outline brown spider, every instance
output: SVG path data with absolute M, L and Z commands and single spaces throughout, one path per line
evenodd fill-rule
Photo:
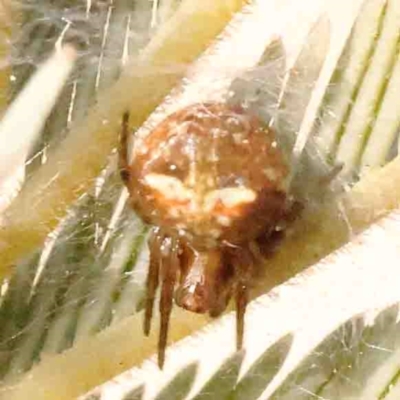
M 242 347 L 245 308 L 248 301 L 248 290 L 256 271 L 259 238 L 268 241 L 280 222 L 288 215 L 287 186 L 288 166 L 277 144 L 274 132 L 253 115 L 245 111 L 242 107 L 219 103 L 193 104 L 169 116 L 133 148 L 131 164 L 128 160 L 127 144 L 129 115 L 124 113 L 119 152 L 120 171 L 122 179 L 129 190 L 131 205 L 144 221 L 153 226 L 149 239 L 150 257 L 145 308 L 144 333 L 149 335 L 156 291 L 161 280 L 161 292 L 160 305 L 161 321 L 158 348 L 158 362 L 161 369 L 164 363 L 170 314 L 174 300 L 180 306 L 195 313 L 208 313 L 213 317 L 219 316 L 226 308 L 231 296 L 235 297 L 237 314 L 237 349 Z

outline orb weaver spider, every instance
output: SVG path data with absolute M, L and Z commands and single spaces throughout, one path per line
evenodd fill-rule
M 119 165 L 121 177 L 129 192 L 131 206 L 144 221 L 152 226 L 149 241 L 150 257 L 145 305 L 144 334 L 149 335 L 157 287 L 161 286 L 160 305 L 160 330 L 158 344 L 158 364 L 161 369 L 164 363 L 170 315 L 174 302 L 185 309 L 197 313 L 208 313 L 212 317 L 217 317 L 225 310 L 232 296 L 236 301 L 236 341 L 238 350 L 242 347 L 244 327 L 244 320 L 249 288 L 260 264 L 260 243 L 270 241 L 279 224 L 291 213 L 287 192 L 288 165 L 277 143 L 274 131 L 242 107 L 223 103 L 201 103 L 191 105 L 170 115 L 154 129 L 128 154 L 129 113 L 124 113 L 119 148 Z

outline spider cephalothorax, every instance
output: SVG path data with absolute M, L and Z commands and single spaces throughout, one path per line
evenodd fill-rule
M 121 175 L 129 191 L 132 206 L 145 221 L 154 226 L 150 239 L 150 265 L 147 283 L 147 297 L 145 317 L 145 333 L 149 332 L 155 293 L 160 279 L 162 283 L 160 304 L 161 326 L 159 345 L 159 365 L 163 364 L 167 335 L 169 316 L 174 298 L 177 304 L 191 311 L 217 316 L 224 311 L 231 296 L 235 296 L 237 307 L 237 344 L 241 346 L 243 331 L 243 319 L 249 283 L 255 271 L 255 241 L 260 235 L 273 231 L 286 212 L 286 181 L 288 174 L 287 164 L 277 145 L 274 132 L 254 116 L 246 112 L 243 108 L 220 103 L 194 104 L 169 116 L 146 136 L 135 142 L 132 153 L 132 162 L 128 162 L 127 149 L 128 115 L 125 115 L 120 149 L 120 161 Z

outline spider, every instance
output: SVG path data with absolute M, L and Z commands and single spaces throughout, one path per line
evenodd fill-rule
M 146 286 L 147 292 L 145 303 L 144 332 L 147 336 L 150 332 L 153 309 L 157 288 L 161 286 L 160 305 L 160 329 L 158 343 L 158 364 L 161 369 L 164 365 L 170 314 L 174 302 L 185 309 L 197 313 L 208 313 L 212 317 L 217 317 L 224 311 L 233 296 L 236 304 L 236 345 L 240 350 L 243 340 L 245 310 L 248 300 L 248 291 L 257 273 L 261 242 L 270 242 L 280 224 L 290 214 L 287 183 L 289 172 L 288 164 L 277 143 L 274 131 L 259 119 L 240 106 L 221 103 L 204 103 L 191 105 L 172 114 L 165 119 L 128 153 L 129 113 L 124 113 L 119 148 L 119 165 L 121 177 L 129 192 L 131 206 L 145 222 L 152 226 L 149 238 L 150 260 Z

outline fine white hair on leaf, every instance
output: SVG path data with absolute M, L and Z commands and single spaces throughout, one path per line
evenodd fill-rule
M 374 51 L 370 58 L 368 67 L 358 90 L 358 94 L 354 101 L 351 112 L 346 122 L 344 134 L 339 144 L 335 157 L 338 163 L 343 163 L 342 175 L 352 176 L 353 171 L 358 169 L 362 152 L 374 125 L 383 123 L 379 120 L 383 115 L 378 116 L 378 120 L 374 123 L 375 117 L 381 106 L 382 96 L 383 90 L 387 90 L 388 79 L 392 74 L 397 58 L 400 23 L 400 3 L 397 1 L 388 1 L 386 11 L 383 16 L 384 20 L 381 31 L 379 33 L 379 39 L 374 46 Z M 389 122 L 388 119 L 384 124 L 387 126 Z M 399 112 L 393 112 L 394 115 Z
M 18 348 L 18 342 L 15 348 L 5 346 L 5 351 L 0 354 L 10 354 L 17 355 L 17 361 L 13 363 L 13 370 L 17 371 L 30 365 L 32 357 L 39 352 L 46 353 L 54 353 L 62 350 L 70 345 L 69 341 L 75 340 L 82 342 L 61 357 L 52 357 L 54 364 L 45 359 L 43 363 L 16 386 L 4 388 L 19 393 L 14 398 L 40 397 L 44 391 L 55 398 L 64 395 L 76 396 L 78 391 L 99 383 L 104 377 L 95 376 L 98 369 L 92 367 L 96 364 L 101 366 L 100 370 L 114 373 L 133 364 L 132 358 L 136 357 L 134 362 L 139 363 L 141 357 L 132 354 L 149 354 L 155 348 L 152 340 L 142 340 L 139 332 L 141 316 L 127 321 L 119 321 L 122 317 L 132 313 L 138 303 L 141 292 L 137 290 L 139 286 L 143 287 L 144 276 L 139 283 L 131 279 L 135 273 L 131 274 L 128 264 L 143 265 L 148 262 L 148 258 L 138 262 L 135 254 L 139 252 L 137 242 L 137 230 L 134 225 L 141 226 L 136 219 L 129 222 L 134 226 L 128 226 L 126 230 L 121 228 L 121 223 L 130 217 L 124 212 L 127 195 L 125 190 L 118 201 L 110 200 L 104 201 L 112 191 L 108 192 L 107 188 L 115 186 L 115 181 L 111 180 L 102 189 L 97 190 L 94 197 L 95 201 L 86 211 L 81 213 L 71 230 L 81 236 L 70 235 L 57 243 L 58 253 L 50 258 L 47 270 L 40 281 L 44 286 L 38 286 L 39 296 L 34 310 L 30 313 L 34 317 L 28 321 L 34 329 L 24 328 L 18 328 L 18 332 L 11 337 L 21 336 L 24 340 L 20 340 L 22 351 Z M 261 309 L 253 311 L 257 307 L 253 307 L 248 316 L 253 324 L 251 330 L 246 349 L 247 360 L 243 365 L 241 376 L 242 387 L 246 387 L 242 380 L 245 374 L 248 379 L 248 388 L 255 387 L 259 390 L 257 378 L 266 376 L 273 378 L 277 369 L 289 354 L 286 372 L 293 366 L 293 356 L 299 348 L 299 342 L 294 343 L 293 352 L 289 352 L 291 341 L 284 335 L 282 340 L 278 339 L 276 346 L 268 347 L 274 340 L 270 338 L 278 338 L 277 332 L 293 323 L 303 337 L 303 342 L 309 345 L 316 342 L 318 330 L 327 328 L 321 321 L 326 321 L 329 326 L 338 314 L 350 309 L 357 300 L 358 296 L 365 294 L 368 301 L 376 300 L 375 305 L 391 296 L 386 291 L 382 289 L 381 284 L 386 290 L 385 282 L 389 279 L 390 290 L 398 298 L 393 277 L 376 267 L 383 248 L 377 247 L 374 253 L 368 246 L 384 246 L 384 252 L 390 254 L 390 260 L 395 262 L 396 258 L 390 246 L 393 242 L 387 243 L 386 238 L 389 242 L 397 235 L 395 231 L 393 236 L 387 237 L 376 235 L 374 241 L 367 242 L 367 253 L 364 260 L 361 256 L 361 249 L 358 254 L 349 251 L 348 257 L 342 257 L 332 269 L 327 265 L 323 264 L 320 270 L 316 267 L 301 275 L 298 280 L 294 279 L 290 283 L 275 290 L 273 294 L 278 294 L 277 298 L 269 299 L 264 302 L 265 297 L 260 299 Z M 301 125 L 302 118 L 317 77 L 309 78 L 308 74 L 316 70 L 318 75 L 321 69 L 321 60 L 325 60 L 327 40 L 334 42 L 336 36 L 323 35 L 325 27 L 332 34 L 333 27 L 323 19 L 316 23 L 316 31 L 311 31 L 311 35 L 318 39 L 323 48 L 318 55 L 315 47 L 308 47 L 304 52 L 296 53 L 296 57 L 289 59 L 288 43 L 282 37 L 303 36 L 297 33 L 298 25 L 302 20 L 303 15 L 298 15 L 303 9 L 307 7 L 306 3 L 293 1 L 288 10 L 294 10 L 292 24 L 286 22 L 279 28 L 284 30 L 278 39 L 272 34 L 271 45 L 276 53 L 272 63 L 268 62 L 269 56 L 261 57 L 261 61 L 255 68 L 237 68 L 247 71 L 234 82 L 238 91 L 243 89 L 246 96 L 247 104 L 252 106 L 265 116 L 265 120 L 272 118 L 272 127 L 276 122 L 295 121 L 293 132 L 297 133 Z M 228 326 L 223 332 L 219 341 L 207 336 L 200 336 L 200 351 L 196 350 L 197 342 L 190 342 L 191 346 L 186 346 L 186 342 L 170 350 L 171 360 L 167 361 L 168 366 L 178 367 L 174 370 L 167 369 L 163 372 L 156 370 L 153 361 L 147 362 L 140 371 L 136 369 L 109 383 L 113 387 L 107 392 L 101 393 L 101 399 L 114 399 L 128 397 L 140 392 L 140 386 L 143 380 L 148 379 L 149 392 L 145 396 L 151 397 L 151 390 L 168 389 L 169 385 L 172 391 L 177 388 L 177 382 L 182 382 L 181 378 L 188 380 L 197 373 L 199 380 L 194 383 L 192 395 L 199 394 L 199 398 L 210 396 L 217 398 L 224 398 L 217 393 L 211 390 L 209 386 L 201 386 L 214 372 L 218 368 L 223 369 L 226 363 L 230 372 L 234 371 L 234 379 L 230 379 L 228 375 L 223 375 L 221 381 L 231 391 L 237 381 L 243 359 L 243 354 L 238 354 L 231 358 L 239 362 L 229 363 L 231 354 L 234 348 L 233 339 L 233 319 L 230 315 L 225 321 L 229 319 Z M 211 59 L 208 65 L 216 74 L 204 79 L 198 86 L 194 85 L 188 96 L 180 103 L 173 97 L 171 103 L 171 109 L 180 108 L 187 101 L 203 101 L 211 92 L 211 98 L 217 92 L 215 99 L 224 99 L 226 82 L 231 82 L 231 76 L 237 77 L 237 70 L 232 62 L 228 52 L 221 58 L 227 60 L 225 65 L 220 60 Z M 336 240 L 337 234 L 342 239 L 340 235 L 341 229 L 334 229 L 337 218 L 336 212 L 331 219 L 319 219 L 318 223 L 325 229 L 330 232 L 330 236 L 324 240 L 320 240 L 320 232 L 310 236 L 307 229 L 299 233 L 307 238 L 297 250 L 286 253 L 293 255 L 276 264 L 270 263 L 270 279 L 275 279 L 275 273 L 279 277 L 291 275 L 296 271 L 297 258 L 301 258 L 308 247 L 315 255 L 329 240 Z M 316 192 L 304 188 L 311 181 L 317 182 L 316 177 L 320 176 L 324 177 L 325 169 L 321 172 L 320 167 L 324 167 L 324 159 L 314 147 L 307 136 L 305 146 L 299 153 L 309 159 L 310 163 L 301 164 L 295 168 L 302 178 L 297 181 L 304 184 L 301 189 L 308 205 Z M 306 382 L 300 382 L 299 388 L 315 397 L 321 394 L 320 398 L 334 398 L 334 389 L 310 390 Z M 194 326 L 189 321 L 193 317 L 184 313 L 182 320 L 173 322 L 173 331 L 185 330 L 189 332 L 194 330 Z M 333 0 L 332 4 L 345 16 L 350 12 L 358 1 L 352 2 L 337 2 Z M 114 75 L 114 70 L 108 70 L 108 64 L 103 62 L 100 81 L 106 84 L 111 81 Z M 252 46 L 244 47 L 243 43 L 236 47 L 234 54 L 238 59 L 238 65 L 245 60 L 245 53 L 251 50 Z M 122 323 L 95 337 L 90 337 L 94 332 L 104 327 L 110 320 Z M 200 364 L 196 372 L 182 364 L 190 357 L 196 358 L 196 353 L 200 358 L 188 361 Z M 99 232 L 99 237 L 103 238 L 100 248 L 91 242 L 91 236 L 94 231 Z M 388 190 L 379 191 L 381 179 L 368 193 L 377 190 L 377 197 L 386 197 Z M 297 96 L 297 100 L 307 99 L 306 104 L 300 104 L 293 100 L 291 108 L 286 100 L 291 96 Z M 393 195 L 379 211 L 392 207 L 396 202 Z M 314 279 L 318 281 L 325 271 L 327 275 L 325 281 L 320 281 L 315 285 L 307 285 Z M 352 211 L 361 209 L 364 198 L 354 203 Z M 270 314 L 263 314 L 268 307 L 278 307 L 278 312 Z M 252 369 L 247 367 L 254 366 L 259 360 L 261 364 L 267 365 L 264 369 Z M 272 27 L 268 23 L 259 30 L 261 36 Z M 326 371 L 317 368 L 317 373 L 312 375 L 311 380 L 320 376 Z M 135 2 L 135 7 L 143 4 L 148 7 L 151 3 L 147 0 Z M 136 19 L 132 26 L 142 23 L 144 19 L 135 14 Z M 266 15 L 272 20 L 271 25 L 277 24 L 273 15 L 259 13 L 259 15 Z M 309 298 L 315 296 L 308 302 L 296 302 L 297 298 Z M 360 382 L 354 374 L 349 380 L 351 384 Z M 305 70 L 296 69 L 300 64 L 300 59 L 304 60 Z M 46 274 L 49 269 L 59 268 L 57 274 Z M 216 79 L 224 74 L 224 70 L 228 70 L 228 79 Z M 190 86 L 195 78 L 192 76 L 183 83 Z M 383 279 L 378 286 L 373 277 L 378 275 Z M 249 44 L 258 39 L 253 35 L 245 43 Z M 87 2 L 87 13 L 96 3 Z M 88 108 L 77 105 L 78 111 L 86 112 Z M 108 2 L 116 7 L 124 2 L 118 1 Z M 173 65 L 165 68 L 186 68 L 181 65 Z M 291 297 L 297 288 L 300 295 L 295 298 Z M 140 113 L 140 104 L 135 104 L 135 112 Z M 240 49 L 245 49 L 243 58 L 238 54 Z M 333 392 L 332 397 L 322 392 L 322 390 Z M 357 218 L 349 218 L 350 223 L 357 223 Z M 325 349 L 324 354 L 330 359 L 331 353 Z M 54 296 L 61 285 L 61 295 Z M 64 299 L 62 290 L 65 287 L 68 288 Z M 12 293 L 16 288 L 10 284 L 11 289 L 7 292 Z M 348 351 L 343 340 L 342 351 Z M 284 1 L 277 8 L 284 6 L 290 3 Z M 360 266 L 354 266 L 355 259 L 359 260 Z M 285 310 L 279 308 L 283 303 L 287 304 Z M 292 397 L 286 397 L 292 399 L 299 395 L 298 390 Z M 270 324 L 264 323 L 265 320 L 275 320 Z M 52 290 L 46 291 L 46 286 L 53 286 Z M 205 331 L 210 332 L 216 327 L 212 326 Z M 101 226 L 102 220 L 109 218 L 107 222 Z M 109 332 L 121 333 L 113 337 Z M 113 47 L 114 43 L 108 42 L 109 49 Z M 45 343 L 42 347 L 40 338 L 44 338 Z M 307 54 L 311 56 L 309 60 L 303 59 Z M 22 279 L 27 280 L 28 274 L 24 274 Z M 315 61 L 310 69 L 310 59 Z M 371 300 L 371 295 L 376 293 L 376 298 Z M 152 4 L 164 4 L 161 0 Z M 236 101 L 235 93 L 230 101 Z M 24 298 L 22 289 L 19 299 Z M 348 3 L 348 7 L 339 5 L 343 3 Z M 171 54 L 180 49 L 175 48 L 173 52 L 165 52 Z M 298 86 L 293 84 L 298 77 Z M 252 365 L 249 360 L 258 360 Z M 216 354 L 220 361 L 215 363 Z M 108 28 L 104 35 L 110 35 Z M 385 262 L 384 268 L 391 268 Z M 280 93 L 282 82 L 285 86 Z M 377 212 L 378 205 L 371 213 Z M 204 72 L 199 68 L 199 76 Z M 221 219 L 222 225 L 228 221 Z M 73 247 L 74 241 L 78 242 L 77 246 Z M 24 333 L 32 333 L 31 338 Z M 272 354 L 272 358 L 268 360 L 268 354 Z M 333 376 L 337 371 L 329 371 Z M 10 392 L 5 389 L 5 397 Z M 232 203 L 237 204 L 237 197 L 233 196 L 236 200 Z M 278 94 L 282 95 L 280 104 Z M 107 342 L 106 337 L 114 339 Z M 88 372 L 95 371 L 91 377 Z M 267 291 L 268 284 L 262 289 Z M 125 42 L 125 51 L 129 47 Z M 54 168 L 55 177 L 58 168 Z M 10 331 L 15 333 L 13 325 Z M 148 97 L 143 96 L 144 103 Z M 206 32 L 208 24 L 203 28 Z M 108 9 L 110 18 L 112 12 Z M 118 101 L 118 96 L 112 99 Z M 174 1 L 167 1 L 170 5 Z M 53 183 L 49 179 L 47 184 Z M 368 273 L 363 276 L 367 268 Z M 365 281 L 369 286 L 365 288 Z M 135 319 L 136 323 L 129 323 Z M 102 228 L 105 233 L 102 237 Z M 296 261 L 291 264 L 292 258 Z M 340 266 L 347 267 L 342 270 Z M 75 360 L 69 364 L 70 359 Z M 236 29 L 231 28 L 231 33 Z M 162 68 L 157 72 L 162 73 Z M 106 45 L 102 51 L 106 51 Z M 80 105 L 85 104 L 86 99 Z M 342 209 L 346 209 L 345 203 Z M 103 207 L 110 211 L 104 211 Z M 72 255 L 74 259 L 69 261 Z M 66 276 L 66 279 L 58 279 Z M 331 306 L 323 308 L 327 304 Z M 343 377 L 342 372 L 338 376 Z M 310 1 L 314 4 L 319 2 Z M 321 57 L 312 58 L 317 55 Z M 263 355 L 256 358 L 265 351 Z M 310 259 L 315 261 L 315 257 Z M 309 35 L 306 42 L 310 39 Z M 268 81 L 266 85 L 264 80 Z
M 397 369 L 382 371 L 374 370 L 383 358 L 378 354 L 367 355 L 367 348 L 374 349 L 373 336 L 360 334 L 359 328 L 365 329 L 365 324 L 354 316 L 363 316 L 371 310 L 383 310 L 399 301 L 397 281 L 392 278 L 399 275 L 396 261 L 399 256 L 399 246 L 393 244 L 398 243 L 399 217 L 398 212 L 386 218 L 363 233 L 360 238 L 326 257 L 311 268 L 278 287 L 268 294 L 261 296 L 250 305 L 247 316 L 246 351 L 240 361 L 240 371 L 228 389 L 230 393 L 243 394 L 245 382 L 248 392 L 259 391 L 259 399 L 276 398 L 293 399 L 300 388 L 295 384 L 299 380 L 305 389 L 324 398 L 334 398 L 331 393 L 347 393 L 347 389 L 367 395 L 367 387 L 353 384 L 360 379 L 366 379 L 371 375 L 383 375 L 383 382 L 395 374 Z M 145 362 L 140 369 L 135 368 L 120 375 L 80 398 L 89 399 L 91 394 L 101 395 L 104 400 L 117 398 L 140 385 L 144 385 L 145 399 L 153 399 L 189 365 L 193 362 L 198 362 L 198 374 L 190 386 L 190 399 L 205 393 L 206 385 L 211 378 L 219 376 L 221 364 L 228 362 L 234 351 L 234 315 L 231 313 L 194 335 L 170 347 L 168 354 L 168 368 L 160 372 L 153 359 Z M 391 365 L 395 360 L 389 360 L 393 350 L 385 351 L 385 341 L 399 340 L 389 334 L 385 335 L 384 320 L 375 328 L 375 336 L 381 337 L 385 358 Z M 318 354 L 325 359 L 325 367 L 315 371 L 306 369 L 302 375 L 296 375 L 296 369 L 308 361 L 312 364 Z M 271 372 L 270 379 L 257 380 L 256 371 Z M 335 367 L 339 378 L 344 375 L 354 376 L 349 385 L 336 378 Z M 369 382 L 368 390 L 382 388 L 382 383 Z M 387 256 L 387 262 L 376 268 L 383 251 Z M 341 266 L 346 266 L 346 278 L 344 281 Z M 396 317 L 398 311 L 389 308 L 388 312 Z M 359 362 L 374 368 L 359 368 Z M 279 323 L 260 323 L 260 321 L 279 321 Z M 332 353 L 333 338 L 337 352 Z M 356 399 L 375 398 L 359 395 Z M 215 353 L 220 354 L 220 361 L 216 362 Z M 289 378 L 288 386 L 280 386 Z M 357 357 L 349 359 L 345 355 Z
M 356 20 L 351 37 L 339 65 L 340 75 L 340 79 L 334 79 L 329 90 L 330 98 L 322 110 L 321 119 L 315 134 L 318 147 L 326 157 L 333 155 L 350 108 L 368 67 L 370 57 L 376 44 L 375 39 L 379 33 L 380 27 L 382 23 L 382 14 L 384 11 L 386 0 L 368 0 L 363 4 L 363 8 Z
M 17 182 L 22 178 L 20 171 L 40 134 L 45 123 L 61 91 L 73 68 L 77 55 L 76 50 L 70 45 L 58 46 L 55 52 L 43 63 L 5 113 L 0 123 L 0 182 L 1 198 L 6 198 L 10 196 L 5 186 L 16 173 L 19 175 Z
M 336 35 L 334 43 L 330 46 L 322 67 L 321 72 L 316 82 L 306 109 L 304 115 L 293 149 L 293 165 L 294 174 L 297 165 L 300 161 L 301 156 L 314 126 L 321 104 L 332 78 L 334 71 L 336 70 L 339 59 L 344 49 L 354 24 L 355 19 L 354 17 L 361 6 L 362 2 L 354 2 L 350 11 L 344 16 L 336 11 L 331 13 L 330 21 L 336 28 Z

